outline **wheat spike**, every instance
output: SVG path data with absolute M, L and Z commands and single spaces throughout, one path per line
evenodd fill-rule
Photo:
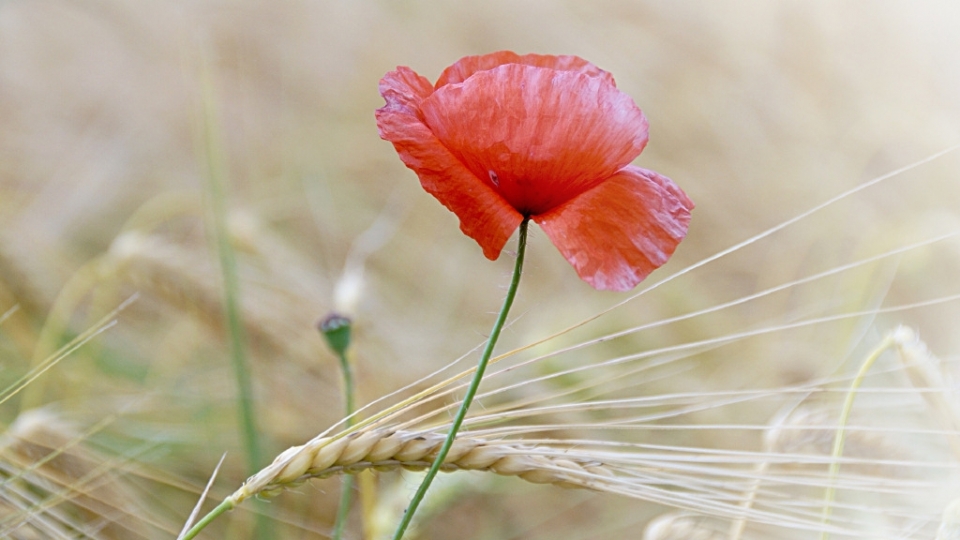
M 272 464 L 248 479 L 246 483 L 230 497 L 237 504 L 253 495 L 270 496 L 286 488 L 298 486 L 308 479 L 323 478 L 342 473 L 355 473 L 365 469 L 388 470 L 400 468 L 415 470 L 424 469 L 431 464 L 444 440 L 444 435 L 435 433 L 377 429 L 365 432 L 356 432 L 346 436 L 317 438 L 303 445 L 290 448 L 279 455 Z M 454 443 L 444 462 L 442 470 L 449 472 L 460 470 L 487 471 L 506 476 L 516 476 L 534 483 L 600 490 L 615 476 L 612 468 L 605 464 L 568 455 L 563 450 L 528 446 L 508 441 L 493 441 L 461 436 Z

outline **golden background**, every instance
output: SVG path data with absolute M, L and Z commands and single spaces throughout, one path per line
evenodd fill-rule
M 236 417 L 234 377 L 223 327 L 221 280 L 209 213 L 214 200 L 225 204 L 240 275 L 239 288 L 263 444 L 269 455 L 310 438 L 341 418 L 338 366 L 312 325 L 335 309 L 355 319 L 354 359 L 361 403 L 372 401 L 458 358 L 483 339 L 501 299 L 513 259 L 490 262 L 378 136 L 372 111 L 384 104 L 376 85 L 383 74 L 403 64 L 432 80 L 461 56 L 501 50 L 578 55 L 610 72 L 650 119 L 650 144 L 636 163 L 673 178 L 697 204 L 688 236 L 670 263 L 649 279 L 654 282 L 800 214 L 851 188 L 960 144 L 960 6 L 954 2 L 704 1 L 413 1 L 143 2 L 34 0 L 0 2 L 0 313 L 19 305 L 0 325 L 0 383 L 5 387 L 135 292 L 138 299 L 117 317 L 118 323 L 1 405 L 4 423 L 61 446 L 81 433 L 87 451 L 104 456 L 124 492 L 92 496 L 104 504 L 64 506 L 65 524 L 112 515 L 91 538 L 173 538 L 222 452 L 229 452 L 213 495 L 231 493 L 246 476 Z M 960 228 L 960 155 L 954 151 L 833 204 L 776 233 L 677 279 L 560 340 L 568 344 L 727 301 Z M 638 393 L 778 387 L 854 370 L 879 336 L 900 323 L 914 327 L 934 354 L 949 362 L 960 355 L 959 304 L 955 301 L 913 310 L 871 314 L 773 333 L 703 353 L 689 368 L 657 379 Z M 819 316 L 942 298 L 960 293 L 960 244 L 955 238 L 728 310 L 586 349 L 558 365 L 594 362 L 667 344 L 681 343 Z M 453 486 L 423 524 L 421 538 L 632 538 L 665 507 L 617 496 L 560 490 L 477 474 Z M 534 227 L 520 296 L 498 351 L 534 342 L 627 297 L 591 290 Z M 318 480 L 253 509 L 274 515 L 278 538 L 325 538 L 336 504 L 338 479 Z M 697 421 L 764 424 L 777 407 L 759 408 L 707 411 Z M 692 432 L 664 435 L 673 443 L 757 447 L 758 439 Z M 218 521 L 208 537 L 248 537 L 249 514 L 239 511 Z M 35 507 L 2 506 L 12 517 L 52 511 L 38 502 Z M 208 178 L 220 171 L 226 188 L 222 199 L 210 194 Z M 938 516 L 949 495 L 936 493 L 923 515 Z M 44 406 L 43 428 L 16 422 Z M 927 521 L 915 538 L 932 538 L 937 524 Z M 413 487 L 395 493 L 401 506 Z

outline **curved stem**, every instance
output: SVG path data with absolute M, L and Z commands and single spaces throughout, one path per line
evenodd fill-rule
M 840 462 L 842 458 L 846 439 L 846 426 L 851 414 L 855 399 L 862 383 L 871 368 L 879 357 L 895 343 L 894 333 L 889 333 L 864 361 L 852 382 L 845 399 L 835 435 L 827 481 L 827 486 L 824 497 L 824 504 L 821 517 L 823 527 L 819 540 L 828 540 L 829 536 L 828 526 L 832 513 L 833 503 L 835 499 L 836 483 L 840 468 Z
M 452 446 L 455 439 L 473 399 L 477 392 L 485 370 L 490 359 L 515 297 L 522 272 L 527 236 L 529 218 L 525 218 L 521 223 L 519 229 L 519 242 L 515 266 L 511 283 L 498 316 L 494 324 L 472 380 L 466 391 L 461 405 L 452 423 L 446 438 L 431 466 L 410 503 L 392 539 L 398 540 L 402 538 L 414 515 Z

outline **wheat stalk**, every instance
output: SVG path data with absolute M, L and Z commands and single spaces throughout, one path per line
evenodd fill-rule
M 616 409 L 652 406 L 647 397 L 634 403 L 633 399 L 532 407 L 530 402 L 521 410 L 499 409 L 488 415 L 475 416 L 475 430 L 457 440 L 444 464 L 443 471 L 472 470 L 519 477 L 532 482 L 588 489 L 647 500 L 739 522 L 731 538 L 739 538 L 747 521 L 803 530 L 817 530 L 848 534 L 860 520 L 854 514 L 838 520 L 837 526 L 821 524 L 814 514 L 820 499 L 813 495 L 796 495 L 827 486 L 827 476 L 813 472 L 833 461 L 822 450 L 808 455 L 803 449 L 823 445 L 823 436 L 833 432 L 825 420 L 805 407 L 795 410 L 771 431 L 770 427 L 726 425 L 703 427 L 717 430 L 754 429 L 767 432 L 767 444 L 762 452 L 730 451 L 634 443 L 531 438 L 533 433 L 590 425 L 501 425 L 517 418 L 563 410 Z M 431 463 L 442 441 L 442 426 L 419 430 L 430 413 L 397 424 L 399 412 L 421 404 L 430 391 L 368 420 L 356 428 L 333 436 L 329 430 L 307 443 L 287 449 L 269 466 L 248 479 L 226 502 L 232 507 L 253 496 L 271 496 L 312 479 L 365 470 L 423 469 Z M 864 440 L 862 453 L 852 446 L 844 455 L 850 474 L 830 479 L 839 489 L 861 492 L 906 493 L 930 487 L 896 476 L 889 467 L 920 469 L 925 465 L 908 457 L 900 458 L 870 426 L 849 425 L 850 441 Z M 661 407 L 672 404 L 680 408 L 675 411 L 659 410 L 654 418 L 670 418 L 731 403 L 758 400 L 770 394 L 769 389 L 703 395 L 698 393 L 656 397 L 653 401 Z M 629 419 L 618 418 L 612 425 L 641 428 L 653 419 L 643 415 Z M 828 380 L 812 386 L 781 390 L 805 395 L 823 390 Z M 483 428 L 484 418 L 495 421 L 493 427 Z M 865 509 L 838 505 L 854 513 Z M 521 436 L 521 440 L 505 440 L 511 436 Z
M 431 464 L 445 437 L 440 433 L 375 429 L 367 432 L 359 431 L 340 437 L 320 437 L 300 446 L 291 447 L 279 455 L 272 464 L 248 479 L 229 499 L 238 504 L 251 496 L 271 496 L 286 488 L 295 487 L 312 478 L 323 478 L 342 473 L 355 473 L 367 469 L 383 471 L 397 469 L 422 470 Z M 471 437 L 459 437 L 441 466 L 443 471 L 486 471 L 506 476 L 516 476 L 533 483 L 605 491 L 616 475 L 611 467 L 601 462 L 571 455 L 562 449 L 524 445 L 509 441 L 494 441 Z

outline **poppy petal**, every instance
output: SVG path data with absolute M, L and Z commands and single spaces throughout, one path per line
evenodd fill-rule
M 394 71 L 388 73 L 379 81 L 379 92 L 387 102 L 384 108 L 419 116 L 420 106 L 423 100 L 433 93 L 434 89 L 429 80 L 421 76 L 408 67 L 400 66 Z
M 629 165 L 607 180 L 564 205 L 541 215 L 533 217 L 565 258 L 572 264 L 581 278 L 596 289 L 622 291 L 632 289 L 650 273 L 667 261 L 679 243 L 686 235 L 693 203 L 671 180 L 657 173 Z
M 587 61 L 576 56 L 568 55 L 541 55 L 535 54 L 519 55 L 511 51 L 501 51 L 483 55 L 464 57 L 443 71 L 437 81 L 435 87 L 439 88 L 448 84 L 460 83 L 475 73 L 491 69 L 506 64 L 518 64 L 548 68 L 561 71 L 573 71 L 608 79 L 612 85 L 614 81 L 610 74 Z
M 483 181 L 479 179 L 444 146 L 423 122 L 419 105 L 433 90 L 429 82 L 408 68 L 399 68 L 384 77 L 380 84 L 380 90 L 387 103 L 375 112 L 380 136 L 393 144 L 402 161 L 418 175 L 423 188 L 459 217 L 461 231 L 478 242 L 487 258 L 495 260 L 523 217 Z
M 631 98 L 616 88 L 610 80 L 574 71 L 563 71 L 519 64 L 507 64 L 475 73 L 462 83 L 444 85 L 422 101 L 421 108 L 426 124 L 442 143 L 479 178 L 483 179 L 521 213 L 529 215 L 539 214 L 566 202 L 608 178 L 638 156 L 647 142 L 647 120 Z

